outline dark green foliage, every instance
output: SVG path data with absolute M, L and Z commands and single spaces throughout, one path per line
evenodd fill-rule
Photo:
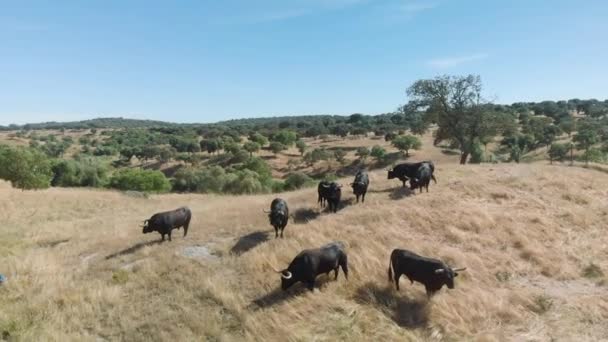
M 412 135 L 407 135 L 403 136 L 399 136 L 392 141 L 392 145 L 399 150 L 403 152 L 404 150 L 406 156 L 409 156 L 409 150 L 416 150 L 420 149 L 421 145 L 421 141 L 416 137 Z
M 346 155 L 348 153 L 342 149 L 336 149 L 334 152 L 334 157 L 340 164 L 344 164 Z
M 286 130 L 282 130 L 272 135 L 271 141 L 280 143 L 281 144 L 287 147 L 291 146 L 295 143 L 297 139 L 297 135 L 294 131 Z
M 323 160 L 328 160 L 330 156 L 328 152 L 324 149 L 316 148 L 314 150 L 306 153 L 303 158 L 304 162 L 305 162 L 310 166 L 314 165 L 317 162 Z
M 251 141 L 257 143 L 262 147 L 268 144 L 268 140 L 266 137 L 259 133 L 255 132 L 255 133 L 250 134 L 249 139 Z
M 303 156 L 306 151 L 307 147 L 306 143 L 302 140 L 297 140 L 296 142 L 296 146 L 301 154 Z
M 376 145 L 372 147 L 370 155 L 375 158 L 376 158 L 376 160 L 380 162 L 381 161 L 385 158 L 386 154 L 386 150 L 383 147 Z
M 477 141 L 475 141 L 472 148 L 471 147 L 471 152 L 470 163 L 474 164 L 478 164 L 482 162 L 483 162 L 484 153 L 480 143 Z
M 28 148 L 12 148 L 4 146 L 0 146 L 0 178 L 5 180 L 11 182 L 12 186 L 18 188 L 25 190 L 34 189 L 44 189 L 49 187 L 52 176 L 51 164 L 46 155 L 34 149 Z
M 599 142 L 598 127 L 597 122 L 593 121 L 586 121 L 579 124 L 579 129 L 573 139 L 576 144 L 576 148 L 580 150 L 585 150 L 585 162 L 588 163 L 590 159 L 589 151 L 591 147 L 595 144 Z
M 106 185 L 108 181 L 108 168 L 92 158 L 84 158 L 86 159 L 74 160 L 61 160 L 54 163 L 52 167 L 53 173 L 53 178 L 51 182 L 51 186 L 66 187 L 102 187 Z
M 171 190 L 171 185 L 169 181 L 162 172 L 150 170 L 132 169 L 125 169 L 118 171 L 111 176 L 109 187 L 121 190 L 128 190 L 148 192 L 165 192 Z
M 303 187 L 312 185 L 316 182 L 312 178 L 303 173 L 298 172 L 289 174 L 285 180 L 284 185 L 284 189 L 288 191 L 295 190 L 299 189 Z
M 363 161 L 365 161 L 370 154 L 370 150 L 366 147 L 358 147 L 355 154 Z
M 548 152 L 550 159 L 551 163 L 555 160 L 562 162 L 564 161 L 564 160 L 567 156 L 570 148 L 570 144 L 565 144 L 553 143 L 550 148 Z
M 274 141 L 270 143 L 269 147 L 270 149 L 275 155 L 281 152 L 282 151 L 287 149 L 287 146 L 277 141 Z
M 246 151 L 250 153 L 250 156 L 259 151 L 261 147 L 257 142 L 249 141 L 244 144 L 243 147 Z

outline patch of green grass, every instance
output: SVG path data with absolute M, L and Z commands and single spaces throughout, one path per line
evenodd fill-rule
M 112 281 L 116 284 L 124 284 L 128 282 L 129 276 L 128 272 L 125 270 L 119 269 L 121 270 L 114 271 L 112 275 Z
M 604 276 L 603 272 L 599 266 L 593 263 L 591 263 L 585 267 L 582 271 L 582 276 L 588 278 L 600 278 Z

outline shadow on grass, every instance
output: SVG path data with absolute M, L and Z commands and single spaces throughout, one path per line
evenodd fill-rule
M 417 300 L 407 297 L 388 286 L 382 287 L 370 282 L 357 289 L 354 300 L 363 305 L 369 305 L 381 311 L 401 327 L 406 328 L 423 328 L 427 326 L 429 321 L 429 310 L 428 301 L 424 300 Z
M 393 200 L 398 200 L 415 194 L 415 192 L 406 187 L 398 187 L 400 188 L 392 189 L 392 190 L 389 195 L 389 198 Z
M 300 209 L 296 209 L 292 215 L 294 222 L 299 224 L 302 223 L 307 223 L 319 217 L 321 213 L 317 210 L 309 208 L 298 208 Z
M 68 239 L 63 239 L 51 241 L 40 242 L 37 244 L 41 247 L 47 248 L 51 248 L 70 241 L 69 237 Z
M 257 231 L 240 237 L 237 242 L 230 250 L 230 254 L 240 255 L 254 248 L 260 244 L 264 242 L 269 240 L 269 233 L 266 231 Z
M 311 291 L 302 283 L 296 283 L 290 289 L 283 291 L 282 289 L 278 288 L 252 301 L 252 303 L 247 307 L 252 310 L 257 310 L 271 307 L 291 298 L 298 296 Z M 315 291 L 323 288 L 325 284 L 334 280 L 334 273 L 332 271 L 329 275 L 320 275 L 316 278 Z M 339 277 L 337 281 L 344 281 L 344 277 Z M 277 280 L 280 284 L 280 275 L 276 275 Z
M 112 259 L 121 256 L 134 253 L 139 250 L 147 246 L 151 246 L 153 245 L 160 244 L 163 242 L 160 238 L 159 240 L 156 240 L 138 243 L 130 247 L 115 253 L 109 255 L 104 258 L 107 260 Z

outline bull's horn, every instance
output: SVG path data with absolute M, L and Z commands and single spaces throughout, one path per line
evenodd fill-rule
M 445 272 L 445 269 L 441 268 L 440 269 L 436 269 L 435 272 L 436 274 L 440 274 Z
M 325 188 L 329 188 L 330 186 L 326 184 L 320 184 Z
M 277 269 L 267 260 L 267 262 L 270 267 L 274 272 L 278 273 L 282 273 L 282 271 Z
M 263 209 L 263 212 L 265 213 L 269 213 L 272 211 L 267 211 Z
M 292 278 L 292 273 L 288 271 L 285 271 L 286 273 L 281 272 L 281 276 L 282 278 L 287 280 Z
M 459 272 L 464 271 L 468 268 L 464 267 L 462 268 L 458 268 L 452 270 L 455 272 Z

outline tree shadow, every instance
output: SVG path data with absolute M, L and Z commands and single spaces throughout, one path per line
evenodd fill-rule
M 398 200 L 415 194 L 416 193 L 409 188 L 407 187 L 399 187 L 392 190 L 389 196 L 390 199 L 394 200 Z
M 294 221 L 294 223 L 307 223 L 319 217 L 320 216 L 320 212 L 316 210 L 309 208 L 300 208 L 295 210 L 292 216 Z
M 391 287 L 381 287 L 373 283 L 369 282 L 358 289 L 354 298 L 358 303 L 375 307 L 386 315 L 402 328 L 424 328 L 428 326 L 430 309 L 428 300 L 416 300 L 398 293 Z
M 460 155 L 460 152 L 452 150 L 446 149 L 442 149 L 441 151 L 443 154 L 451 156 Z
M 230 254 L 240 255 L 254 248 L 258 245 L 269 240 L 269 235 L 267 231 L 257 231 L 240 237 L 237 242 L 230 250 Z
M 147 246 L 151 246 L 153 245 L 160 244 L 163 242 L 160 238 L 159 240 L 155 240 L 144 242 L 138 243 L 130 247 L 109 255 L 104 258 L 107 260 L 112 259 L 121 256 L 134 253 L 135 252 Z

